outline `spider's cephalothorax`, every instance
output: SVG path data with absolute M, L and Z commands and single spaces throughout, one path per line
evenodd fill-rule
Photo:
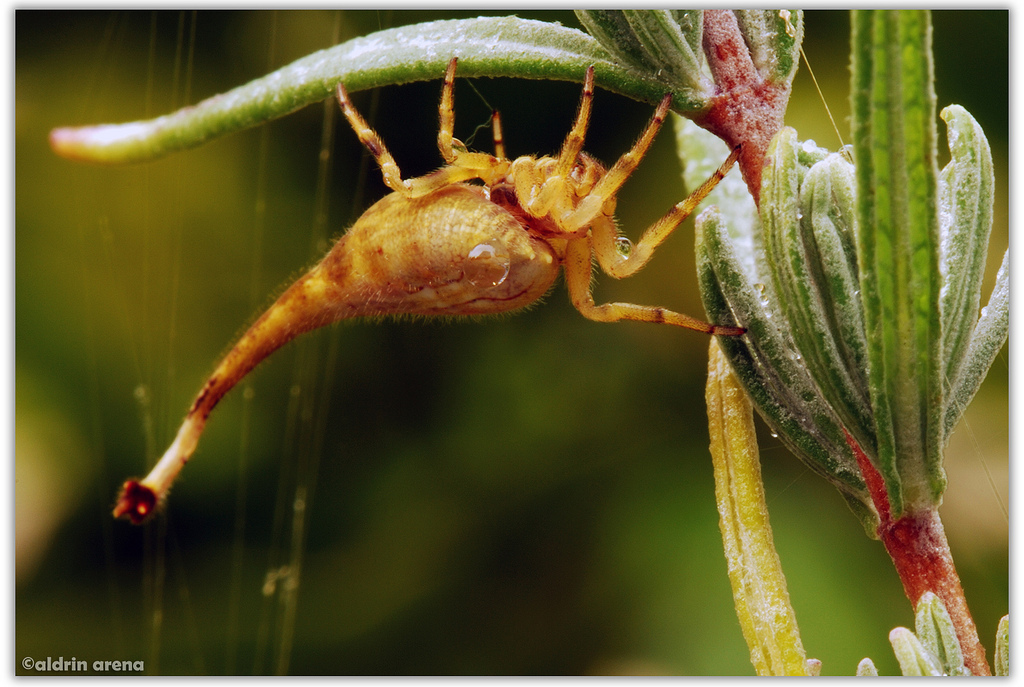
M 448 65 L 441 97 L 438 146 L 446 165 L 431 173 L 407 181 L 381 139 L 352 106 L 342 83 L 337 86 L 337 99 L 352 128 L 380 166 L 385 183 L 393 192 L 369 208 L 318 264 L 287 289 L 230 350 L 198 394 L 171 446 L 145 479 L 126 481 L 113 513 L 139 523 L 152 514 L 195 449 L 210 412 L 225 393 L 264 358 L 297 335 L 332 322 L 353 317 L 400 314 L 437 315 L 473 315 L 511 311 L 536 301 L 549 289 L 563 266 L 572 303 L 587 318 L 598 321 L 635 320 L 676 325 L 712 334 L 740 335 L 742 328 L 715 325 L 660 307 L 620 303 L 595 304 L 590 288 L 593 258 L 604 272 L 619 279 L 633 274 L 645 265 L 653 252 L 724 176 L 738 156 L 738 147 L 710 179 L 646 230 L 635 246 L 619 234 L 614 221 L 615 195 L 643 158 L 668 112 L 671 96 L 666 95 L 636 143 L 608 170 L 582 150 L 593 98 L 594 68 L 587 69 L 578 115 L 557 156 L 506 158 L 498 113 L 493 114 L 494 154 L 471 152 L 453 136 L 455 58 Z

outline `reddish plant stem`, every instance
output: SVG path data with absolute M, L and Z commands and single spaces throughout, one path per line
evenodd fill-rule
M 904 587 L 905 593 L 915 609 L 922 595 L 929 591 L 937 595 L 943 602 L 954 626 L 963 653 L 965 666 L 975 675 L 991 675 L 984 648 L 981 643 L 958 576 L 939 515 L 935 509 L 905 514 L 896 520 L 892 520 L 890 504 L 882 477 L 854 439 L 846 432 L 846 440 L 857 459 L 880 520 L 877 532 L 892 560 Z
M 713 97 L 709 110 L 694 121 L 700 126 L 722 138 L 731 148 L 741 144 L 742 148 L 738 163 L 749 191 L 758 205 L 764 159 L 772 138 L 781 128 L 791 89 L 789 82 L 778 83 L 764 78 L 757 70 L 733 12 L 728 10 L 706 10 L 704 16 L 703 49 L 719 93 Z

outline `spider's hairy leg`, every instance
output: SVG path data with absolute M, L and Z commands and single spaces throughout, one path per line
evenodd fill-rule
M 411 198 L 421 197 L 446 186 L 460 182 L 479 178 L 490 184 L 493 177 L 503 176 L 506 167 L 496 162 L 494 156 L 457 150 L 464 146 L 452 136 L 454 122 L 453 89 L 456 60 L 454 57 L 448 64 L 440 107 L 440 130 L 438 136 L 438 145 L 449 164 L 429 174 L 404 181 L 397 164 L 380 137 L 366 122 L 351 103 L 344 85 L 340 82 L 336 89 L 337 100 L 345 116 L 360 140 L 375 159 L 380 167 L 385 184 L 394 191 Z
M 680 223 L 686 219 L 725 176 L 737 160 L 741 150 L 738 144 L 729 156 L 719 168 L 684 200 L 674 206 L 661 218 L 645 230 L 641 238 L 631 249 L 627 255 L 623 255 L 616 243 L 618 233 L 612 220 L 601 221 L 601 216 L 592 222 L 592 240 L 595 257 L 602 270 L 614 278 L 623 278 L 635 274 L 649 261 L 657 247 L 667 239 Z
M 400 169 L 380 137 L 368 124 L 351 103 L 343 83 L 338 83 L 336 90 L 336 96 L 341 110 L 359 139 L 374 158 L 381 170 L 385 184 L 394 191 L 408 195 L 412 189 L 410 183 L 402 180 Z
M 564 142 L 558 157 L 558 162 L 554 172 L 556 177 L 564 177 L 568 175 L 576 161 L 579 154 L 582 149 L 587 129 L 588 129 L 594 91 L 594 69 L 591 64 L 586 71 L 582 94 L 575 121 Z
M 666 324 L 683 327 L 708 334 L 734 336 L 742 335 L 745 330 L 741 327 L 717 325 L 711 324 L 687 315 L 656 306 L 648 306 L 618 302 L 596 305 L 592 295 L 591 280 L 591 248 L 587 239 L 573 239 L 568 242 L 564 263 L 565 277 L 573 304 L 582 315 L 591 320 L 601 322 L 613 322 L 625 320 Z
M 604 175 L 589 195 L 580 202 L 571 214 L 564 218 L 561 223 L 566 230 L 571 232 L 587 225 L 601 212 L 605 202 L 614 197 L 618 191 L 639 164 L 651 146 L 667 115 L 671 102 L 671 94 L 666 94 L 663 98 L 647 126 L 632 147 L 618 159 L 611 169 Z
M 457 155 L 454 148 L 456 143 L 454 137 L 454 90 L 455 74 L 457 63 L 457 57 L 453 57 L 448 64 L 444 79 L 441 98 L 439 105 L 439 127 L 437 144 L 443 159 L 450 165 L 455 162 Z
M 495 157 L 502 160 L 507 159 L 504 142 L 503 131 L 501 124 L 501 116 L 498 110 L 492 111 L 492 125 L 494 152 Z
M 457 62 L 457 57 L 453 57 L 449 62 L 446 70 L 439 108 L 439 126 L 437 144 L 442 157 L 448 166 L 411 182 L 414 189 L 414 196 L 422 195 L 448 184 L 478 178 L 488 185 L 505 176 L 507 168 L 502 162 L 506 160 L 499 113 L 495 110 L 492 114 L 493 137 L 495 150 L 494 156 L 481 153 L 469 152 L 464 144 L 454 137 L 454 87 Z

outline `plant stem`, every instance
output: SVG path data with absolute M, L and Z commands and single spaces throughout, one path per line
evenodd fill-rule
M 908 513 L 893 521 L 886 490 L 881 476 L 853 438 L 847 433 L 847 442 L 857 458 L 880 519 L 877 533 L 890 556 L 904 587 L 905 592 L 915 609 L 923 594 L 930 591 L 941 599 L 954 625 L 964 658 L 964 663 L 973 675 L 991 675 L 984 648 L 980 641 L 976 626 L 970 613 L 938 512 L 934 508 Z
M 749 191 L 759 206 L 763 162 L 771 140 L 781 128 L 790 92 L 790 82 L 765 79 L 757 70 L 733 12 L 725 10 L 706 10 L 704 17 L 704 52 L 719 92 L 713 97 L 710 109 L 706 113 L 693 117 L 696 123 L 723 139 L 731 147 L 743 145 L 738 163 Z

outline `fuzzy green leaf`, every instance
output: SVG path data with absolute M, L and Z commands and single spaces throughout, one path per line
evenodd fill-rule
M 1009 676 L 1009 618 L 1007 614 L 1001 618 L 999 622 L 996 637 L 996 642 L 994 656 L 994 675 L 999 676 Z
M 942 668 L 936 657 L 924 647 L 919 639 L 908 628 L 898 627 L 890 632 L 889 639 L 904 676 L 943 676 Z
M 799 51 L 803 35 L 803 16 L 801 10 L 736 10 L 735 14 L 755 66 L 764 79 L 779 82 L 792 81 L 799 64 Z
M 971 675 L 970 671 L 965 667 L 963 655 L 954 625 L 942 601 L 933 592 L 926 592 L 919 600 L 915 615 L 915 628 L 917 637 L 930 654 L 937 658 L 945 675 L 958 676 Z
M 1004 255 L 989 302 L 981 311 L 981 316 L 971 335 L 969 343 L 958 370 L 956 378 L 951 381 L 944 421 L 944 434 L 947 439 L 983 381 L 996 356 L 1007 340 L 1009 329 L 1009 250 Z
M 729 222 L 709 212 L 698 218 L 698 270 L 708 320 L 748 327 L 745 336 L 721 345 L 767 423 L 802 460 L 838 485 L 873 537 L 876 513 L 864 490 L 860 469 L 845 442 L 848 434 L 884 477 L 892 518 L 911 510 L 935 507 L 945 486 L 941 452 L 956 421 L 973 396 L 1006 339 L 1009 322 L 1008 266 L 1005 259 L 988 306 L 978 316 L 977 305 L 991 213 L 991 165 L 983 133 L 962 107 L 947 108 L 952 161 L 938 180 L 929 18 L 927 12 L 854 13 L 853 67 L 855 167 L 846 151 L 837 155 L 798 140 L 794 131 L 782 130 L 770 144 L 763 168 L 759 219 L 733 208 L 733 199 L 720 199 Z M 688 128 L 679 128 L 678 145 L 689 187 L 707 171 L 685 157 L 712 154 Z
M 859 662 L 857 667 L 856 674 L 858 676 L 878 677 L 878 673 L 877 668 L 871 659 L 866 657 Z
M 861 520 L 869 536 L 875 536 L 878 520 L 854 457 L 846 443 L 842 425 L 822 395 L 809 371 L 796 354 L 790 327 L 778 307 L 770 275 L 750 271 L 757 261 L 752 257 L 739 255 L 738 243 L 731 240 L 716 208 L 704 210 L 697 220 L 697 259 L 702 298 L 709 320 L 718 323 L 735 322 L 749 330 L 743 337 L 722 337 L 720 344 L 759 412 L 772 430 L 805 464 L 837 486 Z
M 968 344 L 980 305 L 981 289 L 993 216 L 994 178 L 990 148 L 981 128 L 971 115 L 960 106 L 949 106 L 940 113 L 946 124 L 951 160 L 941 172 L 939 195 L 943 239 L 942 244 L 942 266 L 945 277 L 942 293 L 943 337 L 947 380 L 954 380 Z
M 738 322 L 749 330 L 744 337 L 723 338 L 720 343 L 759 413 L 773 431 L 803 462 L 837 486 L 871 537 L 877 537 L 878 518 L 843 433 L 843 428 L 795 349 L 791 326 L 778 306 L 756 209 L 741 180 L 728 176 L 708 198 L 722 207 L 709 207 L 696 220 L 698 273 L 702 297 L 709 321 L 720 323 Z M 727 148 L 718 138 L 689 122 L 677 118 L 677 147 L 683 167 L 684 184 L 691 189 L 700 184 L 728 153 Z M 826 159 L 827 151 L 800 144 L 798 159 L 801 165 Z
M 857 11 L 853 13 L 853 118 L 858 204 L 858 260 L 868 346 L 868 374 L 877 438 L 877 466 L 885 481 L 894 518 L 907 511 L 934 507 L 940 501 L 946 482 L 942 464 L 944 414 L 942 380 L 944 370 L 939 301 L 941 282 L 934 111 L 930 16 L 924 11 Z
M 669 89 L 664 81 L 619 63 L 592 36 L 557 24 L 509 17 L 430 22 L 381 31 L 311 54 L 259 79 L 157 119 L 120 124 L 58 129 L 51 133 L 51 145 L 62 156 L 104 163 L 125 163 L 154 159 L 280 117 L 304 106 L 331 97 L 337 84 L 343 81 L 350 92 L 413 81 L 441 79 L 450 57 L 459 56 L 459 77 L 497 76 L 582 82 L 587 66 L 595 65 L 595 82 L 603 88 L 655 105 Z M 675 94 L 673 109 L 686 113 L 700 112 L 707 104 L 681 91 Z
M 978 320 L 982 284 L 993 215 L 994 191 L 994 175 L 989 145 L 981 128 L 973 117 L 960 106 L 949 106 L 940 113 L 946 123 L 951 159 L 941 173 L 939 194 L 940 214 L 943 232 L 942 265 L 945 276 L 942 297 L 943 337 L 947 391 L 944 436 L 946 440 L 983 380 L 992 362 L 1008 335 L 1009 317 L 1008 267 L 1006 258 L 997 278 L 997 284 L 982 318 Z
M 696 10 L 687 11 L 667 10 L 623 10 L 623 15 L 645 51 L 647 71 L 659 73 L 678 89 L 692 93 L 698 97 L 709 98 L 714 91 L 709 77 L 703 69 L 704 62 L 702 48 L 703 12 Z
M 866 380 L 863 374 L 866 345 L 857 288 L 857 270 L 854 250 L 853 171 L 839 154 L 821 161 L 808 171 L 799 164 L 800 145 L 792 128 L 781 130 L 770 147 L 763 178 L 761 212 L 765 244 L 774 283 L 798 350 L 826 400 L 865 451 L 874 452 L 873 424 Z
M 638 37 L 623 11 L 607 10 L 576 10 L 575 14 L 588 33 L 609 52 L 612 57 L 636 69 L 645 69 L 648 58 L 647 51 Z
M 686 93 L 689 97 L 707 104 L 716 91 L 705 63 L 703 49 L 703 10 L 577 10 L 576 15 L 591 35 L 595 37 L 608 52 L 625 63 L 643 72 L 657 75 L 676 91 Z

